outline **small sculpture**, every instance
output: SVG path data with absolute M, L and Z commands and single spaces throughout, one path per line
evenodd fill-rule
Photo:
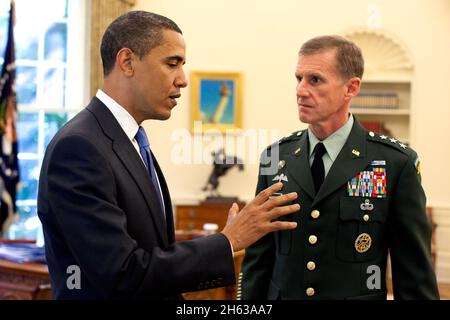
M 228 170 L 236 166 L 237 166 L 240 171 L 244 170 L 244 166 L 241 159 L 235 156 L 227 156 L 223 148 L 211 153 L 213 160 L 213 169 L 208 179 L 206 184 L 202 190 L 204 191 L 208 191 L 211 197 L 221 197 L 217 189 L 219 185 L 219 177 L 225 175 Z

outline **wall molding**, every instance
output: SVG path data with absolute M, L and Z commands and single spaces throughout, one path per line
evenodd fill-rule
M 450 203 L 438 202 L 429 202 L 427 206 L 433 208 L 433 216 L 434 220 L 438 225 L 438 227 L 450 227 Z
M 372 79 L 389 79 L 395 74 L 394 78 L 411 80 L 414 67 L 412 56 L 410 51 L 400 38 L 387 30 L 383 29 L 369 29 L 366 27 L 354 27 L 344 33 L 344 37 L 357 44 L 361 49 L 364 54 L 365 65 L 364 70 L 365 76 L 365 80 Z
M 436 272 L 437 278 L 439 283 L 450 283 L 450 203 L 444 202 L 435 202 L 429 201 L 428 206 L 433 208 L 433 217 L 434 221 L 437 225 L 436 230 L 436 246 L 437 250 L 436 265 Z
M 445 252 L 438 249 L 436 265 L 436 272 L 437 278 L 439 283 L 443 283 L 450 284 L 450 253 L 449 251 Z

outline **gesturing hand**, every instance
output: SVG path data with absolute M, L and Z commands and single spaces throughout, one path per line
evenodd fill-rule
M 232 244 L 234 252 L 244 249 L 258 240 L 265 235 L 270 232 L 281 230 L 287 230 L 296 228 L 297 222 L 277 221 L 272 221 L 282 216 L 296 212 L 300 210 L 300 204 L 284 205 L 298 198 L 296 192 L 274 197 L 270 196 L 280 190 L 284 185 L 279 182 L 262 191 L 249 203 L 240 211 L 238 205 L 234 202 L 229 211 L 227 223 L 222 232 Z

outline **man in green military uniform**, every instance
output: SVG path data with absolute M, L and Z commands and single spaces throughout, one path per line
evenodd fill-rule
M 257 193 L 277 181 L 284 181 L 283 193 L 297 191 L 301 212 L 282 218 L 299 223 L 297 229 L 269 234 L 247 249 L 240 280 L 243 299 L 386 299 L 386 267 L 389 249 L 391 259 L 394 299 L 440 299 L 431 261 L 431 226 L 425 213 L 425 195 L 421 185 L 420 164 L 417 154 L 411 149 L 395 139 L 365 130 L 349 112 L 350 101 L 360 90 L 364 64 L 360 49 L 353 43 L 337 36 L 322 36 L 307 41 L 300 50 L 296 71 L 298 112 L 301 121 L 309 124 L 308 130 L 292 133 L 267 149 L 269 159 L 279 158 L 277 173 L 259 175 Z M 261 171 L 268 162 L 262 159 Z

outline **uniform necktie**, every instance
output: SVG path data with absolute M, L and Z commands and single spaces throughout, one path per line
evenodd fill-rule
M 160 190 L 160 186 L 157 177 L 150 149 L 149 140 L 148 142 L 147 136 L 143 127 L 139 126 L 139 130 L 136 134 L 135 138 L 139 146 L 140 153 L 144 161 L 144 163 L 148 171 L 155 189 L 162 210 L 165 215 L 165 211 Z
M 324 180 L 325 174 L 324 164 L 322 158 L 325 153 L 326 153 L 326 149 L 323 143 L 317 143 L 314 149 L 314 159 L 311 168 L 312 175 L 316 193 L 316 195 Z

